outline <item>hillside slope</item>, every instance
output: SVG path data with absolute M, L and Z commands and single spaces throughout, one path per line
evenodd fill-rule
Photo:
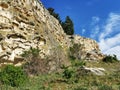
M 58 68 L 62 65 L 64 64 L 65 65 L 69 64 L 68 56 L 69 46 L 70 48 L 73 44 L 72 40 L 75 43 L 81 44 L 83 46 L 80 51 L 80 53 L 81 59 L 90 60 L 98 60 L 102 58 L 103 57 L 101 53 L 100 52 L 98 45 L 95 41 L 90 39 L 84 38 L 80 36 L 72 36 L 74 37 L 71 41 L 71 36 L 67 36 L 64 32 L 61 26 L 58 21 L 54 17 L 50 15 L 46 8 L 42 5 L 42 3 L 37 0 L 0 0 L 0 61 L 1 65 L 4 64 L 13 63 L 16 65 L 22 61 L 24 61 L 23 57 L 21 57 L 21 54 L 25 51 L 30 49 L 31 48 L 37 48 L 41 50 L 39 54 L 40 54 L 41 58 L 43 59 L 47 57 L 51 56 L 55 59 L 50 60 L 49 63 L 52 69 L 54 65 L 55 66 L 54 69 Z

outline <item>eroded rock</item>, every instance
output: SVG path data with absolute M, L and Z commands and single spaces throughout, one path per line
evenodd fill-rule
M 41 58 L 43 59 L 49 56 L 53 56 L 54 58 L 51 59 L 48 64 L 49 70 L 47 71 L 51 72 L 57 70 L 62 64 L 66 65 L 70 64 L 70 61 L 68 59 L 68 50 L 71 45 L 71 40 L 64 32 L 60 24 L 59 25 L 59 21 L 49 14 L 49 12 L 47 11 L 39 0 L 0 0 L 0 60 L 1 64 L 13 63 L 14 64 L 17 66 L 21 65 L 22 59 L 21 54 L 25 51 L 29 50 L 31 48 L 37 48 L 41 50 L 39 54 L 40 54 Z M 101 55 L 99 48 L 96 42 L 93 40 L 81 37 L 82 36 L 74 36 L 74 42 L 78 43 L 83 45 L 81 56 L 82 57 L 86 60 L 88 56 L 91 56 L 87 59 L 93 60 L 95 57 L 95 60 L 99 58 L 99 55 Z M 94 52 L 94 54 L 92 53 L 90 52 Z

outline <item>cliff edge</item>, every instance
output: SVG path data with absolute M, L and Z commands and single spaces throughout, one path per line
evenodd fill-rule
M 53 56 L 54 60 L 52 61 L 48 61 L 51 63 L 49 63 L 52 69 L 54 65 L 55 66 L 54 69 L 58 68 L 62 65 L 67 65 L 69 64 L 68 55 L 69 47 L 73 46 L 72 45 L 72 41 L 74 41 L 74 43 L 77 43 L 82 45 L 82 49 L 80 53 L 81 58 L 87 60 L 98 60 L 102 58 L 103 57 L 100 51 L 97 43 L 93 40 L 86 38 L 84 38 L 80 36 L 74 35 L 74 39 L 69 38 L 72 36 L 67 36 L 64 32 L 61 26 L 58 21 L 54 17 L 50 15 L 46 8 L 44 7 L 40 1 L 36 0 L 0 0 L 0 61 L 1 65 L 4 64 L 12 63 L 16 65 L 21 62 L 24 62 L 24 60 L 21 56 L 21 54 L 25 51 L 29 50 L 31 48 L 36 48 L 40 49 L 40 53 L 39 53 L 42 59 L 47 58 L 45 57 Z

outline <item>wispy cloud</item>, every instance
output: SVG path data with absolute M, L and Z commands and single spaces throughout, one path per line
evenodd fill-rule
M 101 32 L 100 39 L 101 39 L 105 38 L 111 34 L 116 32 L 120 31 L 120 14 L 112 13 L 110 13 L 109 17 L 106 23 L 106 25 L 104 25 L 104 30 L 102 34 Z
M 99 33 L 100 29 L 101 28 L 97 25 L 93 27 L 90 35 L 91 38 L 95 38 Z
M 83 28 L 82 31 L 82 35 L 84 35 L 84 34 L 86 31 L 87 30 Z
M 92 19 L 91 25 L 97 24 L 100 20 L 100 18 L 96 16 L 93 16 Z
M 93 18 L 92 16 L 92 21 L 90 25 L 91 25 L 91 32 L 90 37 L 93 38 L 94 38 L 99 34 L 100 28 L 98 22 L 99 24 L 100 18 L 95 16 Z
M 117 55 L 117 56 L 119 59 L 120 61 L 120 45 L 113 47 L 110 49 L 104 52 L 105 54 L 109 54 L 113 55 L 113 54 Z
M 120 45 L 120 33 L 118 34 L 117 35 L 110 38 L 105 38 L 107 39 L 104 38 L 100 40 L 99 44 L 102 51 L 105 52 L 110 49 L 116 46 Z
M 120 50 L 120 14 L 118 13 L 110 13 L 108 19 L 107 18 L 106 23 L 103 27 L 103 30 L 100 34 L 99 39 L 99 43 L 100 49 L 101 49 L 103 53 L 108 54 L 116 54 L 120 60 L 120 52 L 119 54 Z

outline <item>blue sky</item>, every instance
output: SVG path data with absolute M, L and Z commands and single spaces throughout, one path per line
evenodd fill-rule
M 46 8 L 51 7 L 53 7 L 55 10 L 55 12 L 59 13 L 60 16 L 63 21 L 65 20 L 65 18 L 67 15 L 70 16 L 74 23 L 75 33 L 76 34 L 90 38 L 91 38 L 97 41 L 99 45 L 102 52 L 106 54 L 116 54 L 120 60 L 120 0 L 41 0 L 44 5 Z

